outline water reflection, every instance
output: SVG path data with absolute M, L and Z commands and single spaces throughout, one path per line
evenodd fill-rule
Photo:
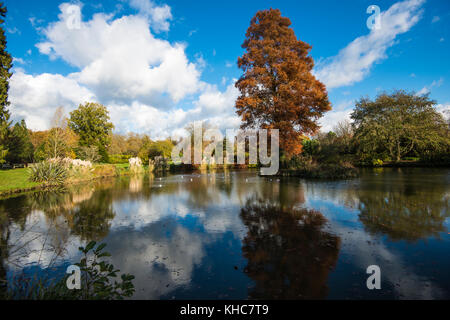
M 314 299 L 325 298 L 328 292 L 327 283 L 328 273 L 336 266 L 340 244 L 340 238 L 324 230 L 326 220 L 320 212 L 304 209 L 295 209 L 289 210 L 274 204 L 269 201 L 255 200 L 248 203 L 241 211 L 241 217 L 249 230 L 243 242 L 243 254 L 248 260 L 247 273 L 255 281 L 256 285 L 249 293 L 250 299 Z
M 273 299 L 372 297 L 365 287 L 365 268 L 372 264 L 379 264 L 385 272 L 382 297 L 393 298 L 404 297 L 433 298 L 450 297 L 450 279 L 446 276 L 450 261 L 446 254 L 450 248 L 448 232 L 449 202 L 449 170 L 386 170 L 363 172 L 361 179 L 349 181 L 331 182 L 262 178 L 251 172 L 211 172 L 200 174 L 165 176 L 142 175 L 98 181 L 58 192 L 38 192 L 0 200 L 0 279 L 9 279 L 11 274 L 32 268 L 44 269 L 78 261 L 78 247 L 91 240 L 107 242 L 115 266 L 136 276 L 136 299 L 200 298 Z M 422 241 L 427 240 L 426 248 Z
M 426 185 L 418 183 L 418 176 L 402 172 L 406 170 L 399 169 L 395 179 L 386 179 L 384 175 L 379 175 L 374 179 L 362 183 L 358 189 L 357 194 L 359 201 L 358 207 L 360 211 L 359 217 L 368 232 L 375 234 L 379 233 L 388 235 L 393 240 L 403 240 L 414 241 L 430 237 L 439 237 L 440 233 L 446 232 L 445 220 L 450 216 L 448 186 L 445 176 L 437 177 L 423 177 L 423 181 Z

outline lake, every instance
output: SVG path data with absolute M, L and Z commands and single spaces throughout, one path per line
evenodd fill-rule
M 66 191 L 29 193 L 0 201 L 1 252 L 0 277 L 10 280 L 19 273 L 62 276 L 69 265 L 80 260 L 78 247 L 92 240 L 106 243 L 113 264 L 123 272 L 135 275 L 135 299 L 450 299 L 450 187 L 450 169 L 387 168 L 361 170 L 361 178 L 345 181 L 325 181 L 285 178 L 259 177 L 256 171 L 232 171 L 162 176 L 145 175 L 97 181 L 73 187 Z M 381 273 L 381 290 L 368 290 L 366 268 L 372 265 L 380 266 Z

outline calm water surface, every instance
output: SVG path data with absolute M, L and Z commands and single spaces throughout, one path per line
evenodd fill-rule
M 67 266 L 79 260 L 78 247 L 92 240 L 105 242 L 113 264 L 123 272 L 135 274 L 136 299 L 407 299 L 450 299 L 450 209 L 450 169 L 380 169 L 364 171 L 360 179 L 334 182 L 257 177 L 256 172 L 224 172 L 167 176 L 163 177 L 139 176 L 100 181 L 75 187 L 67 192 L 37 192 L 0 201 L 0 278 L 10 279 L 21 271 L 30 274 L 44 274 L 44 270 L 56 275 L 63 275 Z M 366 287 L 368 265 L 377 265 L 381 267 L 382 290 L 370 291 Z

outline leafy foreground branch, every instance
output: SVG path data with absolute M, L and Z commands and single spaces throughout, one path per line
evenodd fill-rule
M 135 277 L 129 274 L 122 274 L 119 282 L 116 277 L 121 270 L 115 269 L 113 265 L 103 259 L 111 256 L 110 253 L 103 251 L 107 244 L 101 244 L 96 247 L 96 242 L 92 241 L 85 248 L 80 246 L 79 250 L 84 254 L 80 261 L 74 265 L 80 268 L 81 274 L 80 280 L 81 285 L 81 289 L 69 289 L 67 284 L 73 281 L 69 274 L 57 281 L 26 278 L 23 274 L 15 278 L 12 284 L 6 293 L 5 299 L 16 300 L 122 300 L 127 297 L 131 297 L 134 293 L 135 289 L 132 281 Z

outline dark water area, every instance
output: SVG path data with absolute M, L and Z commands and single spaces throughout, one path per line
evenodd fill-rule
M 135 275 L 136 299 L 450 299 L 450 293 L 450 187 L 450 169 L 387 168 L 363 170 L 360 178 L 346 181 L 325 181 L 282 178 L 259 177 L 256 172 L 222 172 L 158 177 L 146 175 L 98 181 L 58 192 L 35 192 L 0 201 L 0 278 L 10 280 L 18 273 L 63 275 L 68 266 L 79 261 L 78 247 L 92 240 L 106 243 L 113 264 L 123 272 Z M 369 290 L 365 282 L 369 276 L 365 271 L 369 265 L 379 265 L 381 272 L 381 290 Z

